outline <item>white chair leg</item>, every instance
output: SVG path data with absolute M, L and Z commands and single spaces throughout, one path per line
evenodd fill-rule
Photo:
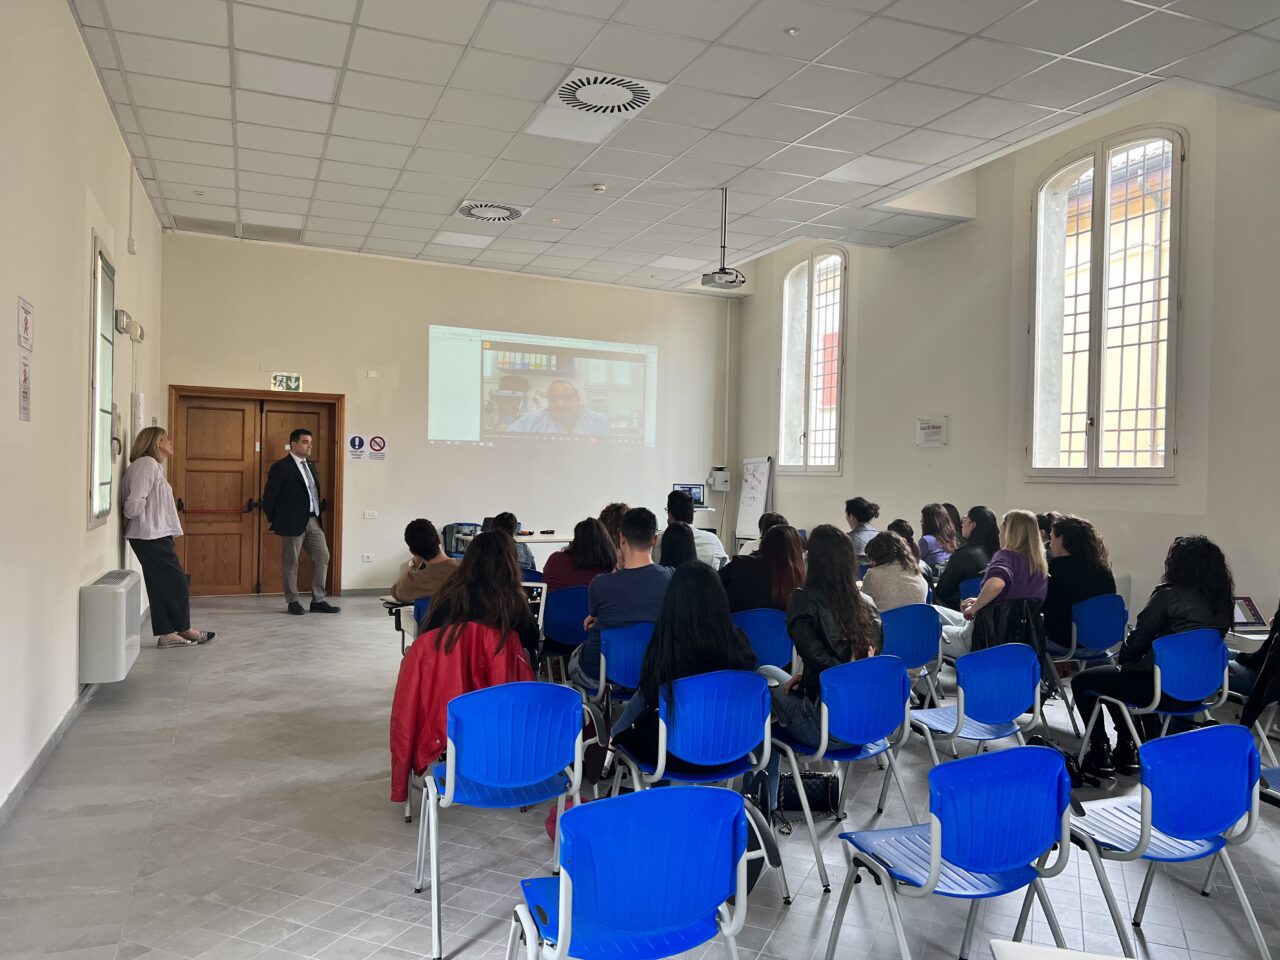
M 1099 698 L 1094 704 L 1093 708 L 1090 713 L 1082 738 L 1081 746 L 1077 758 L 1078 763 L 1083 763 L 1086 754 L 1090 746 L 1091 734 L 1094 727 L 1099 721 L 1102 708 L 1102 702 Z
M 1162 737 L 1166 735 L 1172 719 L 1172 716 L 1166 715 L 1163 719 L 1161 727 L 1160 736 Z
M 406 800 L 404 806 L 403 815 L 405 823 L 412 823 L 412 786 L 410 786 L 409 795 Z
M 538 960 L 541 952 L 541 943 L 536 925 L 526 904 L 522 902 L 515 907 L 515 916 L 519 923 L 526 946 L 526 960 Z
M 562 794 L 558 797 L 556 805 L 555 834 L 553 845 L 553 849 L 551 870 L 554 875 L 558 875 L 560 871 L 559 857 L 561 832 L 560 829 L 560 821 L 565 811 L 566 799 L 566 795 Z
M 1110 914 L 1125 957 L 1133 960 L 1136 956 L 1126 925 L 1119 909 L 1096 846 L 1091 840 L 1086 840 L 1083 845 L 1088 853 Z
M 778 869 L 783 892 L 783 904 L 789 906 L 792 902 L 792 897 L 787 879 L 783 860 L 779 857 Z
M 1140 927 L 1144 914 L 1150 892 L 1159 862 L 1153 860 L 1149 863 L 1132 919 L 1133 926 Z
M 940 762 L 934 741 L 932 730 L 926 726 L 924 729 L 926 742 L 933 766 L 937 766 Z
M 1200 892 L 1202 896 L 1207 897 L 1211 896 L 1214 884 L 1214 880 L 1217 866 L 1217 855 L 1211 859 L 1210 867 L 1203 885 Z
M 1239 900 L 1256 943 L 1259 949 L 1262 960 L 1271 960 L 1271 955 L 1255 915 L 1240 881 L 1238 875 L 1226 849 L 1222 849 L 1218 856 Z
M 1021 942 L 1025 934 L 1026 928 L 1030 915 L 1034 893 L 1034 887 L 1029 884 L 1026 889 L 1013 935 L 1011 939 L 1015 942 Z
M 1061 698 L 1067 710 L 1069 719 L 1075 736 L 1081 736 L 1081 732 L 1076 714 L 1074 698 L 1070 691 L 1070 677 L 1067 677 L 1065 683 L 1059 681 L 1058 686 Z
M 905 932 L 896 900 L 896 886 L 894 881 L 886 875 L 883 879 L 882 885 L 888 905 L 891 921 L 898 944 L 901 960 L 911 960 L 910 950 L 905 936 Z
M 821 847 L 817 834 L 816 827 L 803 785 L 799 767 L 794 751 L 788 748 L 784 748 L 793 777 L 798 796 L 807 825 L 816 859 L 816 864 L 823 887 L 824 894 L 830 892 L 830 881 L 826 870 Z
M 520 926 L 518 920 L 513 916 L 509 932 L 505 956 L 505 960 L 516 960 L 519 943 L 520 931 Z
M 833 960 L 836 947 L 839 938 L 842 923 L 855 882 L 856 873 L 852 853 L 847 858 L 847 870 L 842 890 L 839 898 L 831 932 L 829 936 L 824 960 Z
M 971 900 L 967 916 L 965 928 L 959 955 L 960 960 L 968 960 L 973 937 L 980 900 L 975 898 Z
M 435 782 L 433 777 L 428 782 L 431 795 L 427 818 L 430 848 L 430 866 L 429 870 L 432 907 L 432 960 L 442 960 L 441 899 L 442 895 L 439 865 L 439 842 L 438 805 L 435 794 Z
M 881 789 L 878 800 L 876 810 L 877 814 L 882 814 L 884 811 L 890 779 L 895 773 L 892 760 L 892 748 L 885 752 L 890 755 L 890 759 L 886 767 Z
M 435 790 L 429 790 L 425 781 L 422 793 L 422 800 L 419 812 L 419 824 L 414 889 L 414 893 L 421 893 L 425 882 L 425 862 L 427 846 L 427 833 L 428 805 L 434 805 Z
M 1067 945 L 1054 910 L 1048 896 L 1042 880 L 1038 877 L 1033 882 L 1032 886 L 1035 891 L 1044 912 L 1057 948 L 1066 949 Z

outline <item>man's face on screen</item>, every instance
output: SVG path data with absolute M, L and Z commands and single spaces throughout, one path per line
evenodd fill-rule
M 571 429 L 576 423 L 579 415 L 580 405 L 579 398 L 576 390 L 572 385 L 565 383 L 554 383 L 548 390 L 548 408 L 551 418 L 563 429 Z

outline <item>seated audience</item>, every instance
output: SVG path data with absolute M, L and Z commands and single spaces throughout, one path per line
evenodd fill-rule
M 854 546 L 858 564 L 867 563 L 866 552 L 866 544 L 880 532 L 871 523 L 880 513 L 879 505 L 858 496 L 845 501 L 845 515 L 849 530 L 849 536 Z
M 438 532 L 432 523 L 425 519 L 415 519 L 406 526 L 403 536 L 411 554 L 409 564 L 392 589 L 392 594 L 398 601 L 407 602 L 434 596 L 459 566 L 460 561 L 444 554 Z
M 723 670 L 755 670 L 756 658 L 746 635 L 732 623 L 726 595 L 714 571 L 703 563 L 686 563 L 673 573 L 654 628 L 654 633 L 642 661 L 638 694 L 632 698 L 613 728 L 614 741 L 639 759 L 654 763 L 658 758 L 658 714 L 660 691 L 672 698 L 672 685 L 677 679 Z M 698 767 L 669 754 L 668 770 L 697 771 Z
M 1154 640 L 1170 635 L 1209 627 L 1225 636 L 1234 621 L 1234 586 L 1231 571 L 1220 548 L 1205 536 L 1176 537 L 1167 552 L 1162 580 L 1155 588 L 1118 654 L 1119 666 L 1105 665 L 1083 670 L 1071 679 L 1075 702 L 1080 715 L 1087 720 L 1100 695 L 1147 704 L 1154 694 Z M 1102 718 L 1094 725 L 1083 769 L 1100 776 L 1110 776 L 1117 772 L 1135 776 L 1139 771 L 1138 748 L 1123 717 L 1123 708 L 1106 702 L 1116 733 L 1115 752 L 1111 748 Z M 1159 706 L 1168 710 L 1191 707 L 1165 694 Z
M 679 522 L 689 525 L 694 537 L 698 559 L 716 571 L 730 560 L 720 540 L 715 533 L 693 527 L 694 507 L 691 495 L 685 490 L 672 490 L 667 499 L 667 514 L 668 524 Z
M 815 749 L 820 737 L 820 675 L 825 669 L 875 654 L 881 645 L 881 628 L 875 605 L 857 588 L 855 555 L 852 540 L 835 526 L 823 524 L 810 532 L 807 572 L 804 585 L 793 593 L 787 609 L 788 631 L 803 665 L 794 676 L 767 664 L 758 671 L 779 684 L 771 690 L 774 722 L 792 739 Z M 768 767 L 771 804 L 776 808 L 779 765 L 779 753 L 775 750 Z M 831 748 L 850 746 L 834 736 L 828 741 Z
M 1116 593 L 1116 587 L 1106 548 L 1096 530 L 1090 522 L 1077 516 L 1058 516 L 1051 528 L 1050 558 L 1048 562 L 1049 581 L 1042 613 L 1046 634 L 1050 643 L 1063 650 L 1070 648 L 1072 632 L 1072 607 L 1078 603 L 1096 596 Z
M 564 548 L 551 554 L 544 566 L 543 575 L 547 591 L 551 592 L 568 587 L 588 585 L 595 576 L 614 571 L 616 564 L 616 550 L 604 525 L 597 519 L 587 518 L 575 525 L 573 540 Z
M 666 527 L 660 539 L 657 554 L 662 565 L 675 569 L 687 562 L 699 560 L 692 528 L 687 523 L 673 522 Z
M 971 650 L 974 619 L 980 611 L 992 604 L 1028 598 L 1043 603 L 1047 590 L 1047 561 L 1039 538 L 1035 515 L 1027 510 L 1010 510 L 1003 518 L 999 532 L 1000 549 L 996 552 L 987 568 L 977 597 L 964 600 L 959 613 L 945 607 L 937 607 L 942 618 L 944 639 L 951 645 L 946 651 L 948 656 L 959 656 Z
M 1063 515 L 1053 511 L 1047 511 L 1047 512 L 1036 514 L 1037 523 L 1043 545 L 1047 555 L 1051 556 L 1051 544 L 1052 530 L 1054 523 Z
M 391 712 L 392 800 L 401 803 L 408 795 L 410 772 L 420 774 L 445 750 L 447 702 L 455 696 L 502 683 L 533 680 L 531 653 L 536 652 L 539 633 L 521 584 L 510 537 L 501 530 L 476 535 L 458 568 L 433 597 L 421 634 L 402 659 Z
M 805 574 L 804 550 L 798 532 L 789 525 L 771 526 L 763 535 L 759 552 L 753 555 L 737 557 L 719 572 L 719 577 L 726 591 L 731 612 L 736 613 L 744 610 L 762 608 L 786 609 L 791 595 L 803 582 Z
M 867 558 L 870 565 L 862 581 L 862 594 L 872 599 L 880 613 L 906 605 L 926 603 L 929 584 L 922 575 L 917 561 L 905 541 L 897 533 L 885 532 L 876 535 L 867 544 Z
M 616 550 L 618 546 L 622 519 L 626 512 L 630 509 L 626 503 L 614 502 L 603 508 L 598 518 L 608 532 L 611 542 Z
M 907 520 L 898 518 L 892 521 L 887 525 L 886 530 L 897 534 L 905 541 L 913 556 L 922 574 L 928 581 L 932 582 L 932 572 L 930 567 L 921 560 L 919 546 L 916 541 L 914 528 Z
M 919 542 L 921 557 L 936 573 L 940 572 L 958 546 L 956 529 L 942 503 L 931 503 L 922 508 L 921 521 L 921 536 Z
M 517 538 L 520 526 L 515 514 L 508 512 L 503 512 L 493 518 L 492 529 L 504 531 L 509 535 L 513 542 L 518 565 L 523 570 L 537 570 L 536 562 L 528 545 Z
M 583 625 L 588 632 L 587 640 L 570 656 L 569 677 L 577 686 L 594 688 L 599 678 L 600 666 L 600 629 L 626 626 L 645 621 L 656 621 L 672 574 L 672 569 L 654 563 L 652 554 L 657 537 L 657 521 L 653 513 L 646 508 L 632 508 L 625 513 L 621 526 L 620 545 L 621 562 L 618 570 L 595 578 L 588 587 L 588 616 Z
M 955 532 L 957 546 L 962 546 L 965 541 L 965 537 L 962 531 L 963 523 L 957 507 L 953 503 L 945 502 L 942 505 L 951 521 L 953 529 Z
M 753 540 L 746 541 L 738 551 L 739 556 L 751 555 L 757 552 L 760 546 L 761 540 L 769 528 L 776 526 L 787 525 L 788 522 L 784 516 L 778 513 L 767 512 L 762 514 L 758 522 L 758 537 Z
M 960 584 L 965 581 L 983 575 L 991 559 L 1000 548 L 1000 532 L 995 514 L 987 507 L 979 505 L 971 508 L 961 521 L 966 543 L 954 552 L 938 580 L 934 590 L 935 604 L 958 611 L 961 605 Z

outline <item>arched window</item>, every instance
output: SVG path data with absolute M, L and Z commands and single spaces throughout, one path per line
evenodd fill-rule
M 820 249 L 788 272 L 783 282 L 783 307 L 779 445 L 779 467 L 793 470 L 832 473 L 840 471 L 840 457 L 844 323 L 845 258 L 842 252 Z
M 1035 202 L 1037 235 L 1033 337 L 1033 415 L 1028 467 L 1033 475 L 1107 478 L 1172 476 L 1175 462 L 1173 383 L 1179 283 L 1180 196 L 1185 155 L 1182 137 L 1171 130 L 1146 130 L 1104 140 L 1044 178 Z

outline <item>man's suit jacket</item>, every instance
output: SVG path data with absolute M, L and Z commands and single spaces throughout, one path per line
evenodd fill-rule
M 304 479 L 292 455 L 287 455 L 270 466 L 262 500 L 262 507 L 271 525 L 271 530 L 281 536 L 300 536 L 305 532 L 310 514 L 310 498 Z M 316 465 L 308 460 L 305 465 L 311 472 L 319 498 L 320 485 Z

